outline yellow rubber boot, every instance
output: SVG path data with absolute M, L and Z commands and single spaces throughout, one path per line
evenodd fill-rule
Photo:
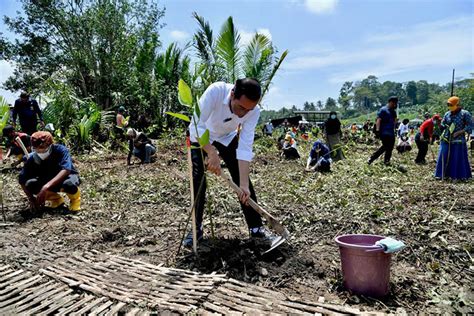
M 70 205 L 69 210 L 75 212 L 80 211 L 81 209 L 80 205 L 81 203 L 81 196 L 79 188 L 78 187 L 78 191 L 74 194 L 71 194 L 67 193 L 68 198 L 69 196 L 70 201 Z
M 47 191 L 45 199 L 48 203 L 46 203 L 46 206 L 54 209 L 60 207 L 63 203 L 64 205 L 64 200 L 62 196 L 57 193 L 49 191 Z

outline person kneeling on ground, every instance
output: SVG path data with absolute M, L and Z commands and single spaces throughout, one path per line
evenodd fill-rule
M 397 146 L 396 147 L 397 151 L 401 154 L 405 152 L 411 151 L 412 147 L 411 145 L 411 141 L 408 135 L 408 133 L 404 133 L 400 135 Z
M 28 198 L 33 211 L 38 210 L 44 206 L 46 201 L 50 202 L 47 206 L 54 209 L 63 206 L 64 200 L 58 192 L 65 192 L 70 199 L 69 214 L 74 214 L 80 211 L 80 205 L 81 199 L 79 187 L 80 181 L 78 173 L 73 164 L 69 151 L 65 146 L 58 144 L 53 144 L 53 138 L 50 132 L 41 131 L 34 133 L 31 137 L 31 143 L 33 151 L 29 156 L 19 176 L 19 182 Z
M 19 143 L 16 138 L 19 137 L 21 141 L 27 150 L 30 151 L 30 136 L 24 133 L 16 132 L 13 126 L 8 125 L 3 128 L 3 136 L 6 137 L 6 142 L 5 147 L 8 148 L 7 154 L 4 158 L 3 163 L 7 163 L 7 158 L 13 155 L 17 157 L 17 161 L 16 161 L 11 165 L 14 167 L 21 163 L 23 161 L 24 153 Z
M 281 156 L 285 157 L 285 159 L 297 159 L 301 158 L 297 150 L 297 146 L 296 142 L 290 134 L 285 135 L 285 140 L 282 147 L 282 152 Z
M 127 160 L 127 164 L 130 165 L 131 161 L 132 154 L 140 159 L 142 163 L 150 163 L 152 155 L 156 154 L 156 147 L 152 144 L 150 139 L 142 132 L 138 132 L 130 127 L 127 131 L 127 137 L 129 141 L 129 152 Z
M 330 152 L 329 147 L 320 140 L 316 140 L 313 144 L 312 148 L 309 154 L 305 171 L 311 171 L 330 172 L 330 165 L 332 161 L 330 157 Z

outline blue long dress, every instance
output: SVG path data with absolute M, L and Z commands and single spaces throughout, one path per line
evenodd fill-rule
M 467 179 L 472 178 L 471 168 L 469 163 L 467 146 L 464 134 L 454 138 L 451 137 L 450 129 L 451 123 L 455 126 L 453 134 L 463 129 L 467 135 L 470 135 L 472 131 L 472 116 L 468 111 L 460 109 L 462 110 L 453 113 L 449 111 L 445 113 L 441 125 L 444 129 L 441 139 L 439 153 L 434 177 L 442 179 L 446 178 L 457 179 Z

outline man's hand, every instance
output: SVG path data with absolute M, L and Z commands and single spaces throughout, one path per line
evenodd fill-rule
M 44 205 L 47 192 L 49 190 L 49 186 L 48 188 L 45 184 L 45 186 L 43 186 L 39 193 L 37 195 L 36 199 L 37 203 L 39 206 L 43 206 Z
M 420 136 L 420 141 L 424 142 L 422 141 L 424 141 L 424 137 L 421 133 Z
M 464 134 L 466 132 L 463 130 L 459 130 L 461 131 L 458 131 L 454 133 L 453 134 L 453 138 L 455 138 L 459 136 Z
M 44 121 L 40 121 L 40 125 L 42 129 L 43 127 L 44 129 L 45 125 Z
M 210 153 L 208 154 L 207 165 L 207 169 L 211 172 L 219 176 L 220 176 L 221 172 L 220 160 L 219 156 L 215 153 Z
M 238 195 L 240 202 L 245 205 L 248 205 L 248 203 L 250 196 L 250 191 L 248 187 L 244 186 L 240 186 L 241 191 Z
M 36 200 L 33 196 L 28 196 L 28 199 L 30 206 L 31 211 L 37 211 L 39 208 L 39 206 L 37 202 L 37 198 Z

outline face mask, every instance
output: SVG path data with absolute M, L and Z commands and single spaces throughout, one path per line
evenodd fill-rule
M 50 146 L 46 152 L 42 153 L 40 153 L 36 152 L 36 155 L 42 160 L 44 160 L 48 158 L 51 153 L 52 147 Z
M 330 115 L 331 119 L 336 119 L 336 115 L 331 115 L 331 117 Z

